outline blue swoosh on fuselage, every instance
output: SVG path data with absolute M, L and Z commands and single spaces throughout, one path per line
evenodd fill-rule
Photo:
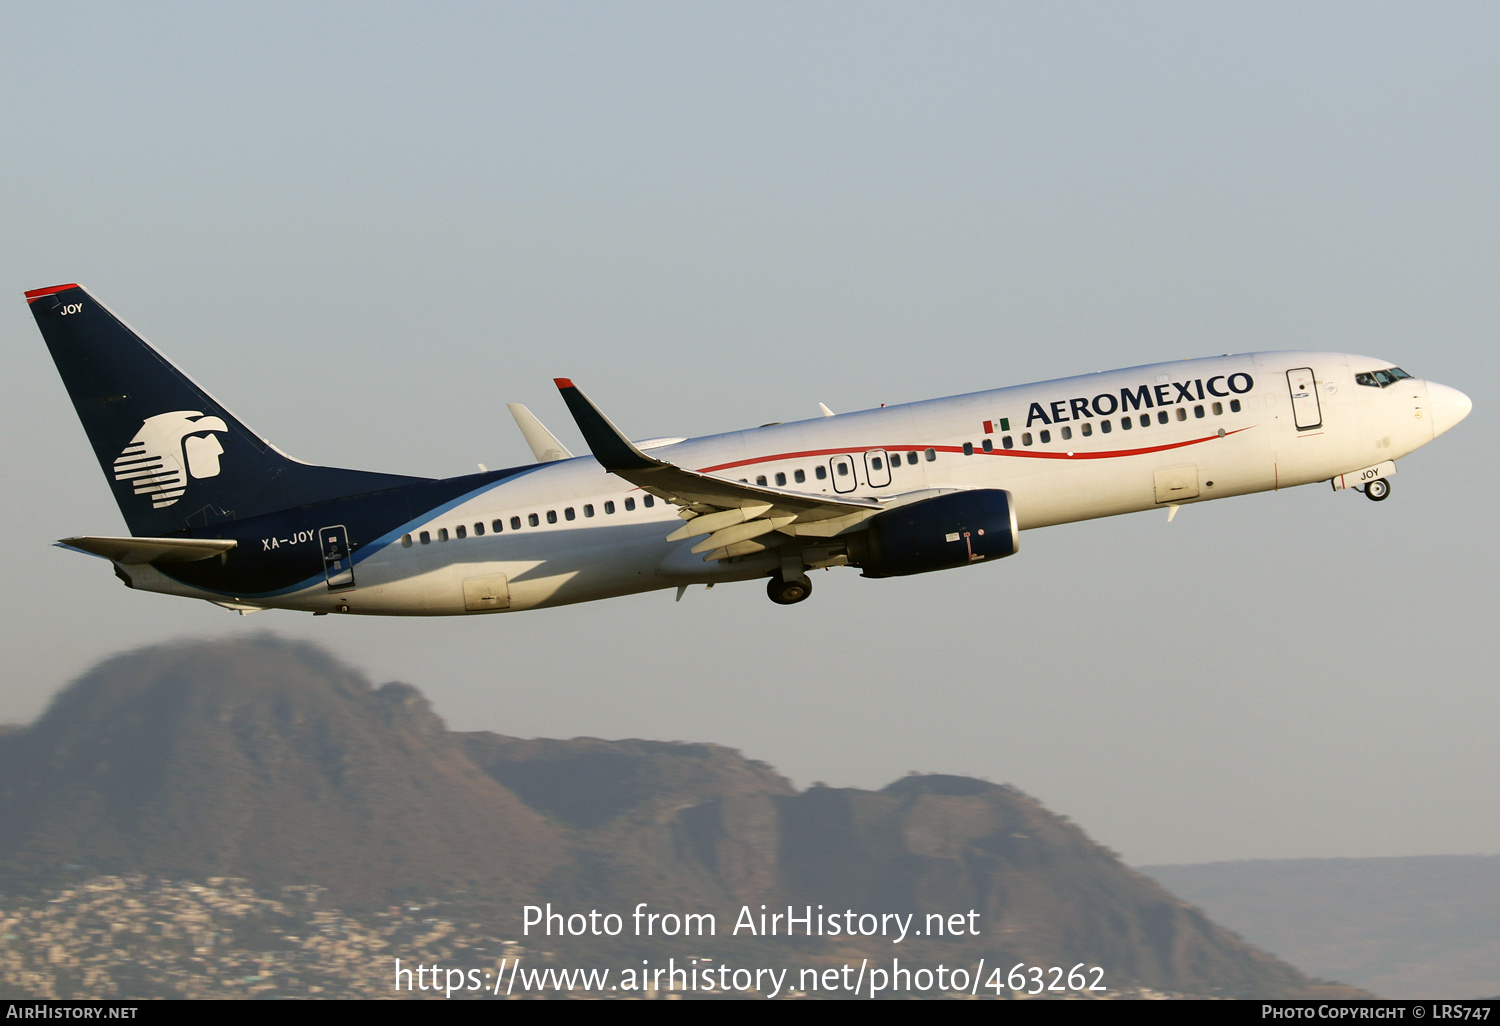
M 213 559 L 156 568 L 172 579 L 193 587 L 236 598 L 277 598 L 324 582 L 324 562 L 316 534 L 322 528 L 341 525 L 347 530 L 354 564 L 375 555 L 412 528 L 499 486 L 552 465 L 538 464 L 454 478 L 429 481 L 368 494 L 335 499 L 199 531 L 191 536 L 234 539 L 239 543 L 223 562 Z

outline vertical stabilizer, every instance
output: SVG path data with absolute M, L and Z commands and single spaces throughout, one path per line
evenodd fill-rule
M 26 292 L 25 296 L 132 535 L 164 536 L 328 499 L 393 487 L 423 479 L 307 465 L 285 456 L 253 432 L 76 283 Z

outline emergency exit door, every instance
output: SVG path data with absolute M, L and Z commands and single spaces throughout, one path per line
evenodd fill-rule
M 1291 397 L 1295 426 L 1300 431 L 1321 427 L 1321 413 L 1315 378 L 1311 368 L 1299 368 L 1290 370 L 1286 373 Z
M 858 484 L 854 458 L 849 455 L 840 455 L 831 458 L 829 462 L 830 477 L 835 491 L 841 493 L 852 492 Z

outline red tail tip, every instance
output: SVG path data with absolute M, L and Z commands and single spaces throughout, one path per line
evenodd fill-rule
M 23 296 L 30 302 L 42 297 L 81 287 L 75 283 L 70 283 L 46 288 L 26 291 Z
M 571 388 L 575 387 L 571 379 L 565 378 L 555 378 L 554 382 L 559 389 Z

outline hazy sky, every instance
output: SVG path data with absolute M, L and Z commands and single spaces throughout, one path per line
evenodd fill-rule
M 67 680 L 115 650 L 172 639 L 269 631 L 320 640 L 374 677 L 418 684 L 453 727 L 523 735 L 663 738 L 727 743 L 805 783 L 880 786 L 911 769 L 973 774 L 1018 785 L 1135 862 L 1500 851 L 1496 588 L 1494 383 L 1500 318 L 1500 5 L 1480 4 L 442 4 L 6 4 L 0 5 L 0 266 L 6 544 L 0 720 L 28 721 Z M 265 612 L 244 619 L 204 603 L 128 592 L 101 562 L 48 546 L 63 535 L 124 533 L 121 521 L 20 292 L 80 280 L 258 431 L 310 462 L 437 476 L 530 461 L 504 402 L 524 401 L 576 451 L 585 451 L 549 379 L 571 375 L 633 436 L 692 435 L 916 399 L 1170 358 L 1313 346 L 1367 353 L 1470 393 L 1476 410 L 1458 429 L 1403 461 L 1388 503 L 1316 486 L 1188 508 L 1028 532 L 1014 560 L 914 578 L 871 582 L 848 570 L 818 574 L 810 602 L 776 608 L 754 582 L 507 616 L 402 620 Z

